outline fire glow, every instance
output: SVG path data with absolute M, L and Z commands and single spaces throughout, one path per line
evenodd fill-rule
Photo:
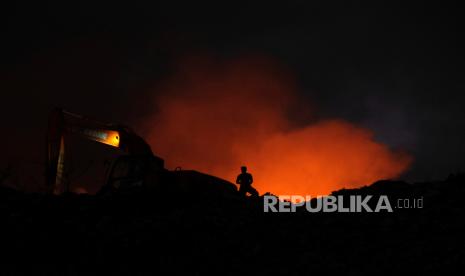
M 241 165 L 246 165 L 255 178 L 254 186 L 262 193 L 269 191 L 275 194 L 325 195 L 337 189 L 355 187 L 373 182 L 379 179 L 395 178 L 408 168 L 412 158 L 407 154 L 390 150 L 387 146 L 375 141 L 371 131 L 340 119 L 313 120 L 311 108 L 298 99 L 298 90 L 291 75 L 269 60 L 256 58 L 243 59 L 218 63 L 208 59 L 190 59 L 180 62 L 174 74 L 155 88 L 155 103 L 157 112 L 145 120 L 144 128 L 149 130 L 148 140 L 154 151 L 165 159 L 168 168 L 179 166 L 188 169 L 194 169 L 234 181 Z M 299 122 L 289 119 L 290 110 L 304 114 L 300 117 L 312 123 Z

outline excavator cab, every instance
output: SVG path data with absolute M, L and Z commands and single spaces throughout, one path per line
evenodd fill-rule
M 104 187 L 102 188 L 102 192 L 115 191 L 125 191 L 132 190 L 143 187 L 146 188 L 155 188 L 163 182 L 163 176 L 167 173 L 164 169 L 164 163 L 163 159 L 153 156 L 139 156 L 123 155 L 116 159 L 108 170 Z

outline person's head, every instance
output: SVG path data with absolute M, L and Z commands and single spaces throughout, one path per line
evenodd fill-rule
M 247 167 L 245 166 L 241 166 L 241 171 L 242 173 L 246 173 L 247 171 Z

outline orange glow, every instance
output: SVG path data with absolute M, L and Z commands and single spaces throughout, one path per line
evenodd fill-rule
M 120 141 L 120 135 L 118 131 L 110 130 L 93 129 L 78 127 L 71 127 L 71 132 L 84 136 L 92 140 L 105 144 L 115 147 L 119 147 Z
M 101 142 L 108 145 L 116 147 L 119 147 L 120 139 L 120 137 L 119 132 L 110 130 L 104 130 L 106 131 L 102 131 L 106 134 L 106 139 L 101 139 L 100 142 Z
M 406 154 L 390 150 L 387 146 L 375 141 L 371 131 L 339 119 L 316 120 L 310 116 L 315 109 L 299 100 L 295 82 L 289 74 L 268 60 L 252 58 L 219 64 L 208 60 L 186 60 L 181 62 L 177 72 L 156 89 L 155 101 L 158 112 L 145 121 L 144 127 L 149 130 L 148 140 L 155 152 L 166 160 L 168 169 L 178 166 L 210 173 L 234 182 L 241 165 L 246 165 L 254 176 L 254 186 L 262 193 L 269 191 L 277 195 L 287 194 L 323 195 L 344 187 L 348 188 L 368 184 L 379 179 L 395 178 L 408 168 L 412 158 Z M 289 110 L 299 114 L 297 122 L 288 119 Z

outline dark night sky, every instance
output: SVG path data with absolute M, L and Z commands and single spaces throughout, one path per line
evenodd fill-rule
M 145 4 L 88 3 L 63 1 L 61 4 L 21 3 L 2 8 L 2 32 L 0 76 L 1 103 L 0 114 L 2 155 L 0 159 L 2 166 L 9 162 L 31 163 L 38 167 L 43 160 L 46 120 L 49 111 L 56 106 L 110 121 L 120 121 L 131 125 L 150 112 L 148 90 L 170 72 L 173 61 L 184 55 L 203 53 L 220 57 L 232 57 L 253 53 L 269 56 L 291 69 L 296 75 L 301 91 L 322 118 L 339 117 L 372 129 L 378 139 L 393 148 L 402 148 L 414 155 L 415 163 L 404 177 L 411 180 L 423 180 L 446 177 L 448 173 L 465 168 L 465 149 L 464 68 L 463 9 L 441 2 L 431 5 L 396 5 L 391 2 L 368 1 L 366 5 L 362 3 L 325 1 L 318 5 L 305 1 L 283 1 L 279 4 L 219 1 L 201 5 L 194 1 L 188 4 L 179 1 Z

